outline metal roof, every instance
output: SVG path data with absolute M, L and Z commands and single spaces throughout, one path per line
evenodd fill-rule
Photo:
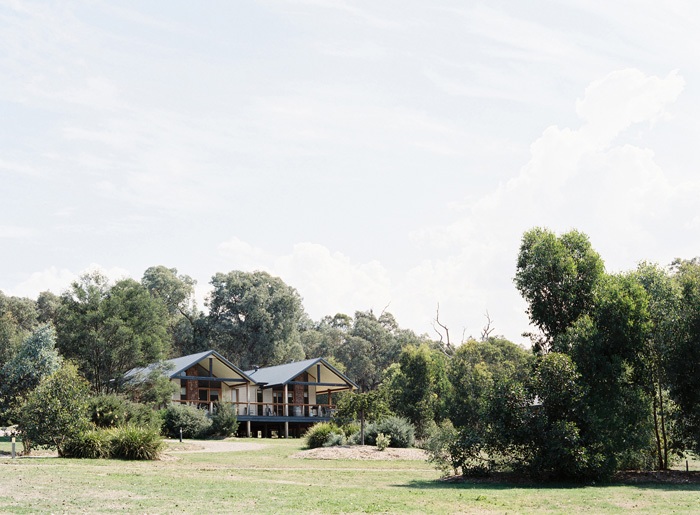
M 280 385 L 291 382 L 297 377 L 314 365 L 321 363 L 342 380 L 357 389 L 357 385 L 334 367 L 323 358 L 315 358 L 302 361 L 267 367 L 263 367 L 246 371 L 245 374 L 257 383 L 263 383 L 267 386 Z
M 168 375 L 171 379 L 176 377 L 209 356 L 213 356 L 217 358 L 224 364 L 245 379 L 253 383 L 256 382 L 247 375 L 247 374 L 227 360 L 217 352 L 213 350 L 209 350 L 198 353 L 171 359 L 156 363 L 151 364 L 145 367 L 134 368 L 125 374 L 125 379 L 145 378 L 154 370 L 160 366 L 164 365 L 168 370 Z

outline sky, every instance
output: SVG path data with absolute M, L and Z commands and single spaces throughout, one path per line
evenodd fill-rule
M 489 316 L 494 333 L 526 345 L 522 332 L 530 331 L 525 304 L 512 283 L 522 233 L 538 225 L 561 233 L 575 228 L 587 234 L 611 273 L 633 270 L 641 260 L 666 265 L 674 259 L 700 256 L 700 3 L 689 1 L 430 1 L 405 0 L 123 1 L 0 1 L 0 291 L 33 298 L 46 289 L 60 295 L 83 272 L 99 268 L 112 279 L 141 277 L 149 266 L 164 265 L 196 279 L 198 306 L 204 310 L 211 277 L 217 272 L 266 270 L 297 289 L 311 319 L 359 310 L 390 311 L 402 327 L 435 337 L 436 312 L 454 341 L 480 334 Z

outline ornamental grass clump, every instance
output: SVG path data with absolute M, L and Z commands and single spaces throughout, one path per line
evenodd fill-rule
M 306 440 L 308 448 L 316 448 L 324 446 L 328 442 L 332 435 L 338 435 L 344 437 L 343 431 L 336 424 L 329 422 L 324 422 L 313 425 L 305 434 L 304 437 Z
M 383 451 L 389 446 L 391 441 L 391 437 L 383 434 L 384 433 L 378 433 L 376 439 L 376 445 L 379 451 Z
M 111 450 L 110 457 L 118 459 L 133 460 L 153 460 L 158 459 L 164 447 L 164 444 L 159 434 L 156 430 L 149 428 L 141 428 L 127 425 L 111 429 Z

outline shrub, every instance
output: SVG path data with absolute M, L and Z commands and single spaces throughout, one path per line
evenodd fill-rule
M 464 429 L 460 431 L 448 420 L 432 431 L 429 437 L 424 443 L 424 447 L 429 456 L 428 461 L 436 466 L 446 476 L 451 474 L 478 477 L 488 475 L 490 468 L 490 464 L 484 451 L 484 445 L 480 437 Z
M 158 458 L 163 449 L 164 444 L 159 434 L 156 430 L 147 428 L 141 428 L 127 425 L 109 430 L 111 438 L 111 458 L 130 460 L 154 460 Z
M 150 406 L 138 403 L 128 402 L 127 407 L 127 423 L 130 425 L 139 427 L 155 429 L 159 432 L 163 424 L 163 418 L 159 412 L 152 409 Z
M 214 435 L 227 437 L 235 434 L 238 429 L 239 424 L 237 420 L 236 412 L 232 405 L 227 403 L 216 403 L 214 406 L 214 413 L 211 418 L 212 424 L 210 430 L 210 434 Z
M 384 433 L 378 433 L 376 439 L 376 445 L 379 451 L 384 451 L 389 445 L 391 441 L 391 437 L 383 434 Z
M 340 434 L 332 432 L 328 436 L 326 440 L 323 444 L 324 447 L 328 447 L 344 445 L 346 444 L 347 440 L 344 434 L 340 433 Z
M 415 430 L 412 424 L 404 418 L 392 416 L 375 423 L 368 425 L 365 431 L 365 443 L 369 445 L 376 445 L 377 434 L 382 433 L 390 438 L 390 447 L 399 448 L 403 448 L 412 447 L 415 442 Z
M 107 428 L 113 427 L 125 423 L 128 411 L 127 400 L 115 394 L 102 394 L 88 399 L 88 409 L 91 420 L 96 427 Z
M 29 452 L 33 446 L 52 448 L 54 447 L 62 457 L 65 444 L 87 429 L 89 424 L 86 400 L 89 394 L 89 385 L 79 374 L 76 366 L 65 361 L 58 370 L 51 375 L 43 379 L 37 387 L 29 393 L 19 413 L 18 428 L 23 441 L 25 452 Z
M 104 429 L 93 429 L 84 431 L 76 435 L 69 440 L 64 447 L 63 457 L 95 459 L 104 458 L 109 458 L 111 454 L 111 437 L 109 432 Z
M 172 438 L 178 438 L 180 435 L 180 430 L 182 427 L 182 436 L 188 438 L 196 438 L 201 437 L 207 434 L 212 424 L 205 411 L 186 405 L 170 405 L 164 410 L 163 429 L 164 434 Z
M 360 430 L 360 424 L 355 422 L 351 422 L 341 425 L 341 429 L 347 438 L 349 438 L 356 434 L 359 434 Z
M 343 435 L 342 431 L 336 424 L 329 422 L 324 422 L 313 425 L 304 435 L 306 439 L 308 448 L 315 448 L 322 447 L 328 440 L 331 434 Z

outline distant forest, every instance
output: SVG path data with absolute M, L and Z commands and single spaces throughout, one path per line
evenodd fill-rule
M 60 295 L 43 291 L 36 300 L 0 295 L 0 424 L 10 421 L 23 396 L 40 381 L 42 357 L 54 351 L 60 359 L 74 364 L 96 394 L 120 393 L 123 374 L 131 368 L 212 348 L 243 369 L 323 356 L 357 384 L 362 392 L 380 396 L 393 413 L 409 420 L 445 466 L 465 474 L 504 468 L 522 468 L 536 474 L 577 478 L 602 478 L 621 468 L 668 468 L 674 458 L 700 447 L 700 259 L 677 260 L 667 266 L 641 262 L 636 270 L 610 275 L 586 235 L 575 230 L 559 235 L 540 227 L 523 234 L 513 281 L 528 304 L 527 314 L 537 331 L 529 334 L 533 347 L 527 350 L 495 335 L 488 325 L 478 339 L 450 342 L 448 328 L 435 319 L 436 339 L 400 327 L 391 313 L 366 311 L 330 315 L 314 322 L 305 314 L 299 293 L 280 279 L 262 271 L 218 273 L 212 277 L 206 313 L 194 304 L 194 280 L 175 269 L 157 265 L 146 270 L 140 281 L 124 279 L 111 284 L 99 271 L 85 274 Z

